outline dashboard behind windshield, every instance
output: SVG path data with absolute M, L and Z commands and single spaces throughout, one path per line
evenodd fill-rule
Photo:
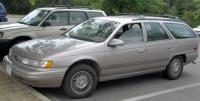
M 20 23 L 33 26 L 37 26 L 50 12 L 49 10 L 45 10 L 37 9 L 31 12 L 23 18 L 22 19 L 17 22 Z

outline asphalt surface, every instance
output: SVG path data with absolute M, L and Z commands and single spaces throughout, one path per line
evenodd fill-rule
M 200 101 L 200 70 L 200 58 L 198 58 L 197 63 L 198 64 L 190 64 L 186 66 L 185 67 L 182 75 L 180 79 L 176 80 L 168 80 L 164 78 L 163 78 L 161 73 L 152 74 L 143 76 L 129 78 L 127 79 L 123 79 L 105 82 L 99 84 L 96 90 L 93 95 L 89 97 L 84 99 L 76 100 L 74 101 Z M 38 89 L 39 91 L 54 101 L 70 101 L 73 99 L 70 99 L 63 93 L 61 89 L 57 88 L 54 88 L 50 89 Z
M 153 74 L 130 78 L 111 81 L 99 83 L 99 84 L 96 90 L 93 95 L 87 98 L 81 99 L 77 99 L 74 101 L 200 101 L 200 58 L 196 59 L 197 64 L 190 64 L 186 66 L 185 67 L 182 75 L 180 79 L 176 80 L 168 80 L 164 78 L 163 78 L 161 73 L 157 73 Z M 60 88 L 50 88 L 42 89 L 36 88 L 36 89 L 54 101 L 72 101 L 74 100 L 68 98 Z M 19 18 L 15 18 L 11 17 L 8 22 L 15 22 Z
M 9 15 L 7 16 L 8 20 L 8 23 L 13 23 L 17 21 L 23 17 L 23 15 Z

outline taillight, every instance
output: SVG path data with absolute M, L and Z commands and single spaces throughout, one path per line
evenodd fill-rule
M 195 47 L 194 49 L 193 47 L 193 51 L 196 52 L 198 51 L 198 48 Z

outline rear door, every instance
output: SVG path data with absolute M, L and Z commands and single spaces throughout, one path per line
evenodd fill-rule
M 154 69 L 162 67 L 165 67 L 168 63 L 170 59 L 171 54 L 173 50 L 173 41 L 166 31 L 159 22 L 144 22 L 145 30 L 146 28 L 147 42 L 147 58 L 148 68 L 150 69 Z

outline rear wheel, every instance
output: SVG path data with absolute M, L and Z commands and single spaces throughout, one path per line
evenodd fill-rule
M 174 57 L 168 65 L 165 71 L 164 72 L 165 77 L 167 77 L 169 79 L 173 80 L 177 79 L 181 76 L 183 69 L 183 59 L 180 57 L 175 57 L 175 59 Z
M 62 87 L 67 96 L 71 97 L 72 98 L 81 98 L 86 97 L 92 94 L 96 88 L 98 80 L 97 74 L 94 69 L 90 66 L 86 64 L 79 64 L 75 66 L 74 66 L 69 70 L 65 76 Z

